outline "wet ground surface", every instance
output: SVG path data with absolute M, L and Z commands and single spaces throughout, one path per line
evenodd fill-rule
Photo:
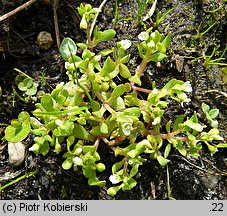
M 220 114 L 218 118 L 221 135 L 227 140 L 226 100 L 227 87 L 223 80 L 223 73 L 218 65 L 204 66 L 205 58 L 195 59 L 205 55 L 210 55 L 214 47 L 218 46 L 219 53 L 213 58 L 218 58 L 227 45 L 227 1 L 208 1 L 164 0 L 158 2 L 155 14 L 159 11 L 163 14 L 173 7 L 173 12 L 168 14 L 158 27 L 159 31 L 165 34 L 171 31 L 173 35 L 173 40 L 168 60 L 160 67 L 154 64 L 149 65 L 144 79 L 143 86 L 150 86 L 152 81 L 156 81 L 157 87 L 161 87 L 171 79 L 175 78 L 191 82 L 193 87 L 192 101 L 186 106 L 180 107 L 171 103 L 165 115 L 166 119 L 171 119 L 177 114 L 191 114 L 195 111 L 201 113 L 200 105 L 203 101 L 211 106 L 220 110 Z M 32 111 L 35 103 L 26 103 L 13 96 L 14 79 L 19 74 L 12 68 L 18 68 L 32 77 L 37 79 L 44 73 L 48 79 L 42 89 L 47 92 L 51 90 L 59 82 L 67 80 L 64 68 L 64 63 L 59 54 L 55 35 L 54 16 L 54 11 L 52 3 L 47 5 L 38 0 L 37 2 L 6 20 L 0 22 L 0 85 L 2 89 L 2 95 L 0 99 L 0 118 L 2 124 L 9 124 L 12 119 L 17 118 L 18 113 L 22 110 Z M 107 188 L 111 184 L 107 181 L 106 188 L 89 187 L 86 179 L 80 172 L 66 171 L 61 168 L 62 157 L 52 152 L 45 157 L 35 155 L 27 150 L 26 154 L 25 163 L 18 167 L 12 167 L 9 163 L 6 142 L 2 140 L 0 144 L 0 187 L 31 170 L 39 170 L 36 175 L 22 180 L 0 192 L 0 199 L 114 199 L 106 194 Z M 178 153 L 173 151 L 170 157 L 171 161 L 168 167 L 170 178 L 171 196 L 176 199 L 188 200 L 199 199 L 227 199 L 227 149 L 221 149 L 216 154 L 212 155 L 204 150 L 199 158 L 188 157 L 183 159 Z M 157 162 L 148 160 L 141 168 L 136 177 L 138 184 L 133 190 L 126 192 L 120 192 L 116 195 L 115 199 L 167 199 L 167 168 L 161 168 Z M 116 37 L 113 41 L 102 46 L 109 47 L 119 40 L 124 39 L 129 39 L 136 42 L 137 36 L 144 28 L 137 25 L 137 0 L 119 1 L 118 21 L 115 25 Z M 57 9 L 60 37 L 61 41 L 64 37 L 70 37 L 77 42 L 84 41 L 85 35 L 79 28 L 80 18 L 76 10 L 81 1 L 65 0 L 60 2 Z M 98 19 L 98 25 L 102 30 L 114 27 L 115 1 L 108 1 Z M 46 31 L 52 34 L 53 44 L 46 50 L 40 49 L 37 39 L 38 34 L 42 31 Z M 16 8 L 26 1 L 19 1 L 1 1 L 0 6 L 0 15 L 4 14 Z M 105 164 L 112 164 L 115 158 L 109 150 L 104 148 L 102 155 Z M 106 179 L 109 175 L 112 168 L 107 166 L 106 171 L 101 174 L 100 179 Z M 132 49 L 132 62 L 138 63 L 139 55 Z M 198 32 L 203 32 L 214 23 L 216 24 L 206 33 L 198 38 Z M 86 1 L 94 6 L 98 7 L 102 1 Z M 27 149 L 32 145 L 32 137 L 28 137 L 26 145 Z M 0 127 L 0 133 L 3 138 L 4 125 Z

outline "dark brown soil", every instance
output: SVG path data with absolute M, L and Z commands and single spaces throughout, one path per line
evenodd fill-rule
M 227 138 L 226 102 L 227 87 L 223 80 L 223 73 L 218 65 L 212 65 L 208 67 L 203 66 L 204 58 L 195 61 L 191 61 L 205 54 L 210 55 L 214 47 L 219 46 L 218 50 L 223 51 L 227 45 L 227 2 L 223 0 L 218 1 L 204 0 L 163 0 L 158 2 L 155 14 L 160 10 L 162 15 L 168 10 L 173 8 L 172 12 L 164 19 L 158 27 L 159 31 L 165 34 L 171 31 L 173 35 L 173 40 L 168 60 L 160 67 L 154 64 L 150 64 L 147 69 L 146 75 L 143 80 L 143 86 L 151 86 L 151 81 L 156 81 L 157 86 L 161 87 L 171 79 L 175 78 L 191 82 L 193 86 L 192 101 L 187 106 L 181 107 L 171 104 L 165 114 L 167 119 L 172 119 L 175 115 L 184 114 L 188 115 L 196 111 L 201 114 L 201 103 L 205 102 L 213 108 L 217 108 L 221 111 L 218 118 L 220 131 L 226 142 Z M 58 49 L 55 34 L 53 3 L 47 5 L 38 0 L 37 2 L 0 23 L 0 86 L 2 90 L 0 101 L 0 117 L 2 126 L 0 126 L 0 137 L 4 137 L 4 127 L 23 110 L 30 111 L 34 109 L 34 103 L 26 103 L 13 95 L 13 88 L 17 89 L 14 80 L 18 73 L 12 68 L 17 68 L 39 81 L 45 71 L 46 83 L 39 88 L 49 93 L 57 83 L 67 80 L 64 67 L 64 62 L 60 56 Z M 106 192 L 111 183 L 107 181 L 107 188 L 88 187 L 87 180 L 80 172 L 66 171 L 61 168 L 62 157 L 52 152 L 45 157 L 36 155 L 31 152 L 27 151 L 25 162 L 21 167 L 13 167 L 8 163 L 7 144 L 3 138 L 0 142 L 0 187 L 29 171 L 38 169 L 38 173 L 32 177 L 24 179 L 0 192 L 0 199 L 112 199 Z M 188 157 L 184 159 L 176 152 L 172 152 L 169 165 L 171 196 L 176 199 L 188 200 L 219 199 L 227 199 L 227 175 L 210 175 L 200 169 L 211 171 L 217 174 L 221 171 L 227 174 L 227 149 L 221 149 L 212 156 L 205 147 L 199 159 Z M 138 183 L 133 190 L 126 192 L 119 192 L 114 199 L 140 200 L 145 199 L 167 199 L 167 169 L 162 167 L 155 161 L 148 161 L 141 167 L 136 179 Z M 80 18 L 76 8 L 84 1 L 66 0 L 60 0 L 57 8 L 58 22 L 61 41 L 64 37 L 70 37 L 77 42 L 84 42 L 85 34 L 79 27 Z M 116 38 L 110 43 L 102 45 L 107 47 L 112 45 L 117 41 L 126 38 L 136 42 L 138 35 L 144 28 L 137 25 L 137 0 L 119 0 L 118 22 L 115 29 L 117 33 Z M 97 21 L 100 29 L 113 28 L 113 23 L 115 8 L 115 0 L 109 0 L 105 5 Z M 40 50 L 37 41 L 37 36 L 42 31 L 50 32 L 53 38 L 53 44 L 48 50 Z M 22 5 L 27 0 L 13 1 L 5 0 L 0 2 L 0 16 Z M 101 174 L 100 179 L 107 179 L 111 170 L 110 165 L 114 159 L 112 153 L 107 149 L 103 148 L 102 153 L 103 162 L 108 165 L 106 171 Z M 213 22 L 217 22 L 207 33 L 196 39 L 197 31 L 204 32 Z M 101 0 L 85 1 L 95 7 L 99 7 Z M 135 50 L 131 50 L 133 62 L 137 63 L 139 58 Z M 27 150 L 32 144 L 32 137 L 27 137 Z M 217 54 L 214 58 L 218 58 Z

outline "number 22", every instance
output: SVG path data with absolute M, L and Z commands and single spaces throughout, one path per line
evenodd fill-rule
M 213 206 L 215 207 L 210 211 L 223 211 L 223 203 L 212 203 L 212 207 Z

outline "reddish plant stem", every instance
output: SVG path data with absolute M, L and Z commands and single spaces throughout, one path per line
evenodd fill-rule
M 147 60 L 147 56 L 145 56 L 142 61 L 140 65 L 139 66 L 139 67 L 136 72 L 137 73 L 141 75 L 142 76 L 143 75 L 147 65 L 148 61 Z
M 128 165 L 128 158 L 126 155 L 124 159 L 124 164 L 123 169 L 124 175 L 128 175 L 127 171 Z
M 146 89 L 139 87 L 135 86 L 134 83 L 131 82 L 130 84 L 133 90 L 142 92 L 150 94 L 148 93 L 152 92 L 152 90 Z
M 98 91 L 96 94 L 96 95 L 99 100 L 102 101 L 103 105 L 107 111 L 109 111 L 111 114 L 116 112 L 114 111 L 116 110 L 112 109 L 112 108 L 106 101 L 105 102 L 102 96 Z
M 141 63 L 140 64 L 139 68 L 137 69 L 136 73 L 140 74 L 141 76 L 144 75 L 144 72 L 146 68 L 147 64 L 149 60 L 149 59 L 153 53 L 154 52 L 148 51 L 144 57 Z
M 90 28 L 89 27 L 86 29 L 87 39 L 88 46 L 91 52 L 93 52 L 93 44 L 91 38 L 90 32 Z
M 100 141 L 100 137 L 96 137 L 98 138 L 96 139 L 94 145 L 96 148 L 97 151 Z
M 162 139 L 169 139 L 173 138 L 179 140 L 186 141 L 187 139 L 187 137 L 181 137 L 177 136 L 180 132 L 180 130 L 177 130 L 171 133 L 165 134 L 161 133 L 149 132 L 148 134 L 160 137 Z

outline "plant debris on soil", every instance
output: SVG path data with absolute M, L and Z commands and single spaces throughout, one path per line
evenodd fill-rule
M 217 108 L 220 112 L 218 118 L 220 132 L 226 143 L 227 137 L 227 121 L 226 117 L 227 99 L 227 87 L 224 81 L 224 74 L 219 65 L 213 64 L 206 66 L 206 58 L 201 57 L 210 55 L 215 47 L 219 49 L 211 59 L 218 59 L 227 46 L 227 0 L 214 1 L 210 0 L 159 0 L 153 16 L 154 21 L 157 13 L 163 14 L 169 10 L 173 9 L 157 27 L 160 32 L 166 35 L 171 31 L 173 36 L 171 48 L 168 54 L 169 58 L 160 67 L 155 64 L 149 64 L 145 76 L 142 80 L 145 86 L 151 86 L 152 81 L 156 82 L 157 87 L 163 87 L 170 79 L 175 78 L 191 82 L 193 89 L 190 103 L 181 107 L 177 106 L 173 103 L 169 105 L 168 110 L 165 114 L 166 120 L 180 114 L 190 115 L 195 111 L 202 114 L 201 105 L 203 101 L 213 108 Z M 18 95 L 20 91 L 15 84 L 15 77 L 19 74 L 14 68 L 18 69 L 41 83 L 39 89 L 49 93 L 58 83 L 68 80 L 65 74 L 64 62 L 59 53 L 58 40 L 62 41 L 66 37 L 72 38 L 76 43 L 85 41 L 86 35 L 79 27 L 80 17 L 76 8 L 84 1 L 66 0 L 55 0 L 51 1 L 37 0 L 29 6 L 6 19 L 0 22 L 0 130 L 1 138 L 4 137 L 4 129 L 22 110 L 30 112 L 34 107 L 34 102 L 22 101 Z M 108 181 L 106 187 L 102 188 L 89 186 L 86 179 L 81 173 L 70 170 L 63 170 L 61 166 L 63 159 L 52 151 L 47 156 L 37 155 L 27 150 L 32 145 L 33 137 L 29 135 L 23 142 L 25 149 L 25 161 L 17 166 L 12 166 L 8 153 L 8 144 L 3 138 L 0 143 L 0 187 L 22 176 L 26 177 L 0 192 L 0 199 L 73 199 L 77 200 L 92 199 L 145 200 L 161 199 L 167 199 L 167 169 L 160 166 L 157 161 L 149 160 L 141 167 L 136 177 L 137 186 L 130 191 L 121 191 L 113 198 L 107 194 L 107 187 L 112 184 Z M 205 147 L 199 158 L 189 157 L 183 158 L 176 152 L 172 152 L 168 166 L 169 178 L 172 198 L 179 200 L 200 200 L 227 199 L 227 149 L 221 149 L 212 155 Z M 101 30 L 114 28 L 117 33 L 113 41 L 101 45 L 100 49 L 113 46 L 117 40 L 128 39 L 136 42 L 138 34 L 143 30 L 143 26 L 137 23 L 137 12 L 138 6 L 136 0 L 118 0 L 118 16 L 114 23 L 115 13 L 115 0 L 111 0 L 106 2 L 98 18 L 97 24 Z M 1 0 L 0 5 L 0 17 L 24 4 L 28 0 Z M 103 146 L 102 151 L 103 162 L 107 168 L 98 178 L 107 179 L 111 170 L 110 164 L 114 162 L 114 157 L 108 149 Z M 135 50 L 131 50 L 132 55 L 131 60 L 136 65 L 139 57 Z M 95 7 L 99 7 L 101 0 L 85 1 Z M 34 175 L 27 177 L 25 174 L 38 170 Z M 153 3 L 149 3 L 147 12 Z M 146 26 L 151 25 L 147 19 Z M 40 40 L 40 32 L 43 36 Z M 41 80 L 44 75 L 45 80 Z M 59 35 L 56 27 L 59 29 Z

